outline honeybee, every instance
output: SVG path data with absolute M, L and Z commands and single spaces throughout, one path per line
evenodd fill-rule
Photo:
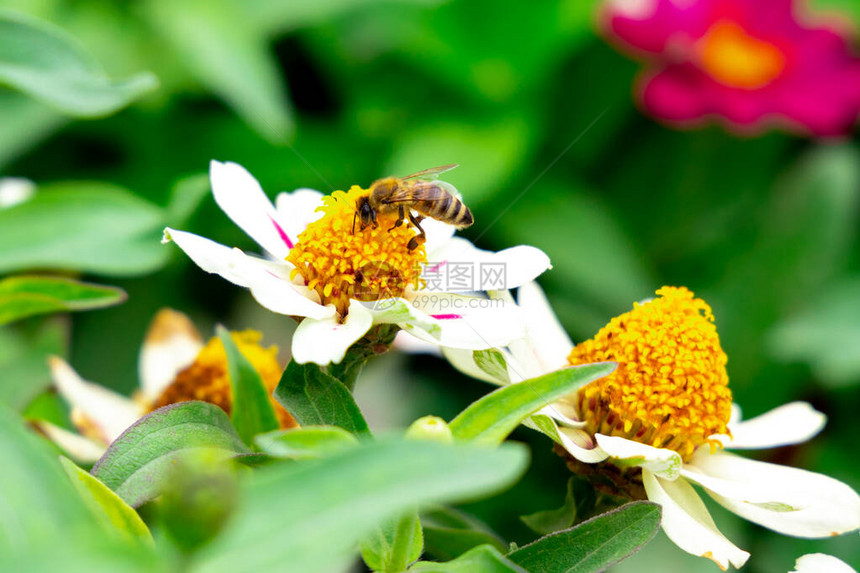
M 407 243 L 408 250 L 414 250 L 425 237 L 425 233 L 420 223 L 426 216 L 462 229 L 474 224 L 471 211 L 462 201 L 453 186 L 445 182 L 434 179 L 438 175 L 453 169 L 459 164 L 451 164 L 428 169 L 401 178 L 395 177 L 387 177 L 373 182 L 368 193 L 357 201 L 352 231 L 355 232 L 355 222 L 357 217 L 361 222 L 361 231 L 368 226 L 377 227 L 377 213 L 390 213 L 397 212 L 398 218 L 390 230 L 402 225 L 407 220 L 420 232 Z M 413 209 L 418 215 L 413 214 Z

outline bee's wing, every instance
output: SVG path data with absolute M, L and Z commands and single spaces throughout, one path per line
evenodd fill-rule
M 402 185 L 382 201 L 387 204 L 422 201 L 438 201 L 450 193 L 441 181 L 417 181 L 406 185 Z
M 405 180 L 412 179 L 424 179 L 431 180 L 440 174 L 451 170 L 459 166 L 459 164 L 448 164 L 423 170 L 401 178 Z

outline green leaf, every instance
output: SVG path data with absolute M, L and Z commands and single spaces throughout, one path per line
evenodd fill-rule
M 661 515 L 660 506 L 650 502 L 632 502 L 614 510 L 593 518 L 570 529 L 546 536 L 509 554 L 508 558 L 530 571 L 539 571 L 543 573 L 589 573 L 604 570 L 639 550 L 655 536 L 660 523 Z
M 68 325 L 57 316 L 50 319 L 0 327 L 0 403 L 20 412 L 51 384 L 50 371 L 48 367 L 48 355 L 62 355 L 66 352 Z
M 225 457 L 250 452 L 236 433 L 224 411 L 215 405 L 204 402 L 193 401 L 169 405 L 159 409 L 140 419 L 113 442 L 104 455 L 93 468 L 91 473 L 114 491 L 129 505 L 136 507 L 159 494 L 166 469 L 186 450 L 210 449 L 219 451 Z
M 311 25 L 322 22 L 330 22 L 334 19 L 359 10 L 364 6 L 377 6 L 381 4 L 378 0 L 319 0 L 312 2 L 297 2 L 287 3 L 277 0 L 246 0 L 241 4 L 244 11 L 258 29 L 273 36 L 279 36 L 294 29 Z M 388 0 L 387 4 L 424 4 L 430 6 L 440 3 L 444 0 Z
M 860 276 L 847 277 L 827 286 L 804 302 L 801 308 L 779 321 L 770 332 L 767 341 L 771 355 L 784 362 L 802 361 L 810 364 L 817 378 L 834 388 L 855 385 L 860 381 L 860 355 L 855 350 L 860 347 Z
M 18 158 L 24 153 L 56 131 L 68 121 L 62 114 L 43 104 L 17 92 L 0 90 L 0 124 L 3 128 L 0 132 L 0 170 L 4 170 L 7 165 Z
M 60 538 L 73 529 L 84 529 L 91 527 L 96 530 L 97 525 L 63 473 L 55 455 L 45 442 L 25 430 L 21 419 L 0 404 L 0 457 L 3 461 L 3 469 L 0 473 L 0 499 L 3 509 L 0 513 L 0 561 L 4 555 L 17 551 L 25 553 L 38 545 L 45 538 Z M 8 571 L 25 569 L 2 569 Z
M 292 360 L 287 367 L 274 393 L 276 399 L 293 417 L 301 426 L 318 425 L 334 425 L 345 429 L 355 434 L 369 434 L 369 429 L 349 390 L 338 380 L 322 371 L 318 365 L 311 363 L 301 365 Z
M 260 134 L 272 142 L 285 142 L 293 130 L 292 113 L 278 65 L 265 39 L 250 23 L 239 3 L 228 0 L 186 0 L 182 2 L 167 0 L 152 0 L 148 5 L 148 14 L 153 24 L 185 64 L 191 74 L 208 89 L 218 95 Z
M 361 555 L 368 567 L 375 571 L 387 573 L 398 573 L 404 571 L 408 566 L 419 558 L 423 550 L 423 535 L 421 523 L 418 518 L 417 512 L 413 510 L 393 519 L 386 521 L 374 529 L 370 535 L 363 539 L 360 545 Z
M 409 569 L 409 573 L 528 573 L 527 571 L 501 554 L 498 549 L 490 545 L 481 545 L 470 550 L 454 560 L 443 563 L 419 562 Z M 535 568 L 535 572 L 540 571 Z
M 244 503 L 215 544 L 204 549 L 193 572 L 200 573 L 279 570 L 324 573 L 345 565 L 354 557 L 358 542 L 384 521 L 422 504 L 471 498 L 488 495 L 510 485 L 526 469 L 527 451 L 518 444 L 505 444 L 500 449 L 419 441 L 372 441 L 325 458 L 264 468 L 255 474 L 244 492 Z
M 0 83 L 21 91 L 67 114 L 85 117 L 103 116 L 119 110 L 144 94 L 155 89 L 158 84 L 156 77 L 147 72 L 138 74 L 124 81 L 116 82 L 109 79 L 95 60 L 87 53 L 77 41 L 55 26 L 6 10 L 0 10 Z
M 266 388 L 259 374 L 247 358 L 240 352 L 228 330 L 219 325 L 216 330 L 219 337 L 225 349 L 232 392 L 231 420 L 238 434 L 246 444 L 251 445 L 255 435 L 270 431 L 280 427 Z
M 503 354 L 495 349 L 488 349 L 486 350 L 478 350 L 473 352 L 473 359 L 476 365 L 489 376 L 495 380 L 501 380 L 510 383 L 507 366 L 507 362 Z
M 497 444 L 502 442 L 522 421 L 545 406 L 588 383 L 611 373 L 615 367 L 615 363 L 599 363 L 567 368 L 532 379 L 500 388 L 473 403 L 448 424 L 456 439 L 484 444 Z
M 537 512 L 529 515 L 521 516 L 521 520 L 530 528 L 537 533 L 544 535 L 568 528 L 578 521 L 583 521 L 588 515 L 593 513 L 597 501 L 593 485 L 585 478 L 578 476 L 573 476 L 568 481 L 567 490 L 564 504 L 559 508 Z
M 33 315 L 61 312 L 86 310 L 106 307 L 121 303 L 127 298 L 124 292 L 119 288 L 85 283 L 63 278 L 30 276 L 18 276 L 0 280 L 0 325 Z
M 647 265 L 648 258 L 642 254 L 620 224 L 618 216 L 609 204 L 600 199 L 597 193 L 574 181 L 556 182 L 542 178 L 521 197 L 517 194 L 507 198 L 514 206 L 502 215 L 489 234 L 508 244 L 526 243 L 542 249 L 553 261 L 554 273 L 547 273 L 545 282 L 551 301 L 554 290 L 563 293 L 582 293 L 583 298 L 594 302 L 584 307 L 592 313 L 595 302 L 603 311 L 599 316 L 613 315 L 608 312 L 629 308 L 631 302 L 642 298 L 644 294 L 652 293 L 655 281 Z M 531 225 L 524 225 L 523 221 L 532 221 Z
M 73 182 L 40 187 L 35 196 L 28 201 L 0 211 L 0 274 L 36 268 L 46 268 L 79 271 L 118 276 L 135 275 L 153 271 L 165 263 L 170 252 L 160 244 L 165 217 L 161 209 L 121 188 L 103 183 Z
M 255 444 L 266 454 L 275 457 L 293 459 L 306 459 L 319 458 L 354 446 L 358 443 L 354 435 L 339 427 L 333 426 L 308 426 L 310 427 L 297 428 L 275 431 L 255 436 Z
M 173 185 L 167 208 L 166 225 L 175 228 L 182 228 L 210 191 L 210 184 L 208 174 L 201 173 L 179 179 Z
M 473 516 L 452 508 L 440 507 L 422 513 L 421 519 L 424 530 L 425 552 L 438 560 L 446 561 L 456 558 L 479 545 L 490 545 L 502 552 L 507 551 L 507 543 L 485 524 Z
M 135 510 L 125 503 L 119 496 L 97 479 L 65 457 L 61 456 L 60 460 L 64 469 L 83 500 L 95 516 L 110 534 L 118 534 L 122 537 L 142 543 L 151 545 L 154 543 L 149 529 Z

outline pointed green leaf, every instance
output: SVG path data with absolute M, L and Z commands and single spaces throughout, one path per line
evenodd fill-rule
M 267 391 L 259 374 L 247 358 L 240 352 L 228 330 L 219 325 L 216 330 L 225 349 L 232 392 L 231 419 L 238 434 L 246 444 L 251 445 L 255 435 L 274 430 L 280 427 Z
M 115 112 L 156 87 L 158 83 L 156 77 L 147 72 L 138 74 L 124 81 L 116 82 L 110 80 L 98 64 L 75 39 L 53 25 L 3 9 L 0 13 L 0 83 L 21 91 L 54 108 L 71 115 L 87 117 L 102 116 Z
M 324 458 L 262 468 L 245 485 L 244 502 L 215 543 L 201 550 L 194 573 L 286 570 L 307 573 L 327 573 L 347 564 L 355 557 L 358 542 L 384 521 L 422 504 L 446 501 L 458 501 L 491 494 L 509 485 L 521 475 L 527 463 L 527 451 L 518 444 L 505 444 L 498 449 L 459 444 L 450 445 L 424 441 L 370 441 Z
M 60 460 L 64 469 L 87 506 L 103 525 L 107 531 L 119 534 L 123 537 L 150 545 L 154 543 L 149 529 L 135 510 L 128 505 L 114 492 L 94 477 L 67 458 L 61 456 Z
M 169 405 L 159 409 L 140 419 L 115 440 L 92 470 L 92 475 L 116 492 L 125 502 L 134 507 L 157 496 L 162 489 L 165 470 L 185 451 L 201 449 L 217 450 L 224 458 L 250 452 L 236 433 L 227 416 L 219 407 L 205 402 L 192 401 Z
M 615 367 L 615 363 L 599 363 L 567 368 L 532 379 L 500 388 L 475 402 L 458 415 L 449 425 L 456 439 L 486 444 L 497 444 L 502 442 L 522 421 L 535 412 L 588 383 L 611 373 Z
M 444 563 L 422 562 L 416 564 L 409 569 L 409 573 L 529 573 L 527 571 L 501 554 L 496 548 L 490 545 L 483 545 L 474 548 L 455 559 Z M 534 572 L 541 571 L 535 568 Z
M 548 534 L 571 527 L 575 521 L 576 517 L 576 502 L 572 490 L 575 478 L 571 478 L 568 482 L 567 492 L 564 503 L 560 508 L 549 510 L 540 511 L 529 515 L 523 515 L 520 518 L 529 528 L 538 533 L 544 535 Z
M 398 573 L 404 571 L 408 566 L 419 558 L 423 550 L 423 531 L 416 511 L 412 510 L 396 518 L 388 520 L 375 528 L 372 533 L 362 540 L 360 547 L 362 557 L 368 567 L 375 571 L 386 573 Z
M 630 503 L 584 522 L 570 529 L 545 536 L 532 543 L 509 553 L 508 558 L 530 571 L 539 571 L 543 573 L 590 573 L 604 570 L 636 552 L 653 538 L 659 526 L 661 517 L 660 505 L 645 501 Z
M 425 547 L 426 554 L 437 560 L 447 561 L 456 558 L 479 545 L 490 545 L 502 552 L 507 551 L 507 545 L 505 541 L 484 523 L 475 517 L 457 509 L 445 507 L 437 507 L 432 510 L 423 512 L 421 518 L 424 531 Z
M 295 419 L 301 426 L 316 425 L 334 425 L 345 429 L 355 434 L 368 434 L 369 429 L 349 390 L 337 379 L 322 371 L 318 365 L 312 363 L 302 364 L 290 361 L 274 394 L 276 399 Z
M 354 435 L 341 428 L 334 426 L 311 426 L 275 431 L 255 436 L 255 442 L 262 452 L 270 456 L 283 458 L 298 459 L 319 458 L 355 446 L 358 442 Z
M 82 529 L 89 524 L 97 532 L 97 525 L 76 493 L 61 469 L 56 456 L 37 436 L 25 429 L 23 421 L 0 403 L 0 456 L 3 466 L 0 479 L 0 564 L 4 556 L 17 551 L 26 553 L 39 545 L 44 538 L 60 538 L 74 528 Z M 23 571 L 26 569 L 5 569 L 0 565 L 0 571 Z
M 0 211 L 0 274 L 36 268 L 45 268 L 80 271 L 117 276 L 128 276 L 152 271 L 165 263 L 170 251 L 160 244 L 165 219 L 163 210 L 122 188 L 104 183 L 75 182 L 40 186 L 35 195 L 28 201 Z
M 165 0 L 153 0 L 147 3 L 150 20 L 189 71 L 198 81 L 220 97 L 260 134 L 273 142 L 284 142 L 290 135 L 293 128 L 292 112 L 278 64 L 267 42 L 250 23 L 239 3 L 228 0 L 187 0 L 180 2 Z
M 123 290 L 113 287 L 84 283 L 65 278 L 28 276 L 17 276 L 0 280 L 0 325 L 33 315 L 101 308 L 121 303 L 127 298 Z

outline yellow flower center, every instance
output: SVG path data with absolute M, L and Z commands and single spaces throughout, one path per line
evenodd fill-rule
M 711 308 L 686 288 L 664 287 L 657 291 L 658 298 L 643 304 L 635 303 L 633 310 L 615 318 L 592 338 L 575 347 L 568 358 L 571 365 L 614 360 L 619 365 L 613 373 L 578 390 L 579 411 L 590 432 L 622 437 L 657 447 L 675 450 L 686 461 L 701 444 L 708 443 L 715 449 L 720 443 L 708 438 L 715 433 L 726 434 L 732 400 L 726 368 L 727 358 L 720 345 Z
M 337 191 L 323 198 L 323 205 L 317 209 L 324 215 L 310 224 L 298 237 L 298 241 L 286 259 L 295 265 L 292 276 L 301 275 L 309 288 L 317 292 L 323 304 L 334 304 L 341 317 L 346 317 L 350 299 L 369 301 L 401 296 L 408 285 L 418 287 L 422 264 L 427 262 L 424 245 L 420 243 L 411 251 L 406 247 L 417 232 L 406 223 L 392 229 L 397 219 L 397 213 L 377 213 L 378 226 L 361 229 L 361 221 L 356 215 L 356 201 L 370 192 L 354 185 L 348 192 Z
M 757 89 L 765 86 L 778 77 L 785 67 L 785 55 L 777 46 L 748 35 L 738 24 L 727 21 L 721 21 L 713 25 L 701 41 L 701 62 L 706 72 L 718 81 L 728 86 L 745 89 Z
M 151 406 L 151 410 L 179 402 L 194 400 L 206 401 L 218 406 L 228 414 L 231 414 L 232 392 L 228 370 L 226 353 L 220 338 L 214 336 L 200 352 L 192 365 L 180 372 L 174 380 Z M 265 348 L 259 344 L 262 336 L 259 332 L 249 330 L 230 333 L 239 350 L 259 374 L 268 391 L 281 427 L 286 428 L 297 426 L 296 422 L 287 411 L 270 396 L 281 379 L 282 370 L 277 360 L 277 346 Z

